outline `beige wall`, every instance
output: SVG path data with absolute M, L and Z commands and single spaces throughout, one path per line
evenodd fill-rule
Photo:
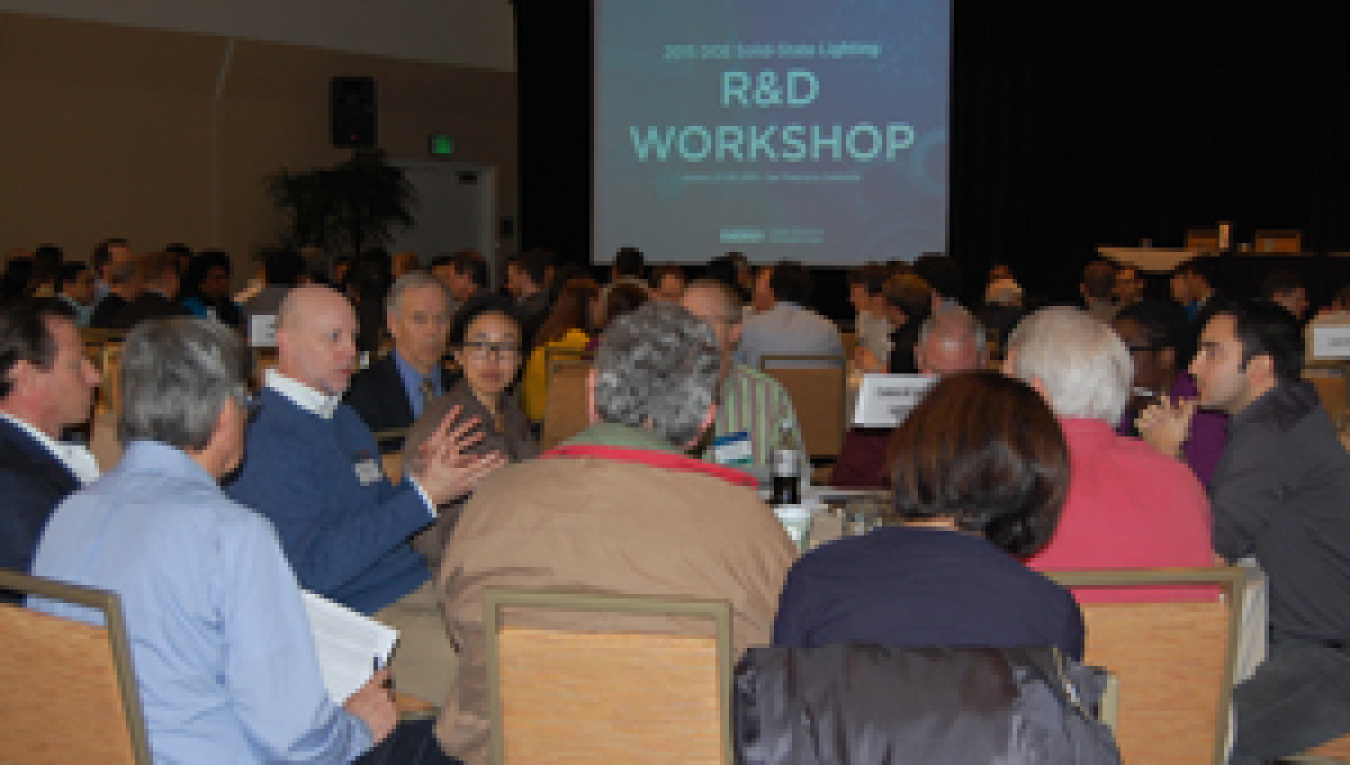
M 103 236 L 127 236 L 138 250 L 154 249 L 176 240 L 198 247 L 223 246 L 240 260 L 272 239 L 280 222 L 263 192 L 262 177 L 282 167 L 301 169 L 338 162 L 348 154 L 328 143 L 328 81 L 332 75 L 373 75 L 378 85 L 380 146 L 394 158 L 425 158 L 428 134 L 446 132 L 457 138 L 456 161 L 489 163 L 499 167 L 498 214 L 515 217 L 517 164 L 515 74 L 507 72 L 245 40 L 232 43 L 223 37 L 0 13 L 0 157 L 0 251 L 50 241 L 65 247 L 69 257 L 84 257 Z M 220 99 L 212 98 L 224 71 Z

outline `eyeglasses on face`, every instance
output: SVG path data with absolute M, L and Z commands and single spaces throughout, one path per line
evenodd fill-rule
M 484 360 L 493 356 L 503 359 L 516 358 L 520 352 L 519 345 L 515 343 L 501 342 L 467 341 L 462 344 L 461 348 L 468 356 L 477 360 Z

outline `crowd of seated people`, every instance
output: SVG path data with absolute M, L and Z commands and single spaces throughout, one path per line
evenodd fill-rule
M 1088 264 L 1076 305 L 1052 305 L 1002 265 L 978 289 L 985 301 L 963 307 L 964 279 L 950 257 L 863 266 L 848 278 L 857 323 L 842 327 L 816 309 L 810 272 L 791 260 L 753 268 L 736 252 L 713 259 L 705 269 L 649 265 L 636 247 L 617 252 L 605 286 L 541 248 L 508 259 L 503 292 L 491 290 L 486 257 L 468 250 L 421 264 L 404 257 L 397 280 L 388 253 L 364 252 L 329 274 L 295 251 L 268 251 L 249 290 L 231 296 L 229 255 L 167 248 L 138 255 L 126 240 L 106 239 L 85 263 L 65 262 L 58 247 L 11 253 L 0 281 L 0 565 L 118 591 L 138 646 L 137 671 L 153 747 L 168 760 L 196 745 L 232 761 L 416 761 L 405 752 L 483 763 L 487 730 L 481 589 L 493 585 L 717 598 L 732 602 L 736 644 L 817 645 L 841 641 L 999 645 L 1046 642 L 1081 657 L 1084 637 L 1077 602 L 1210 597 L 1206 590 L 1064 592 L 1042 574 L 1061 569 L 1259 565 L 1271 580 L 1269 659 L 1236 690 L 1234 763 L 1269 761 L 1350 731 L 1350 725 L 1307 710 L 1350 709 L 1350 607 L 1341 594 L 1350 582 L 1350 462 L 1312 387 L 1301 381 L 1309 290 L 1295 275 L 1275 272 L 1250 299 L 1233 301 L 1203 257 L 1183 263 L 1163 282 L 1102 260 Z M 793 400 L 759 360 L 770 354 L 843 356 L 847 329 L 857 333 L 850 365 L 862 372 L 935 374 L 941 380 L 895 431 L 848 432 L 831 484 L 887 488 L 895 524 L 822 546 L 802 557 L 755 490 L 784 431 L 801 433 Z M 325 699 L 298 609 L 299 586 L 401 630 L 390 674 L 398 692 L 442 708 L 433 725 L 395 726 L 383 674 L 341 707 Z M 87 420 L 98 379 L 78 332 L 84 326 L 130 331 L 124 345 L 118 432 L 126 453 L 108 473 L 64 433 Z M 541 454 L 550 351 L 585 355 L 590 428 Z M 245 343 L 255 316 L 275 316 L 276 365 L 248 399 Z M 405 431 L 400 472 L 386 475 L 376 432 Z M 234 619 L 209 621 L 206 615 L 248 601 Z M 1345 323 L 1342 302 L 1312 320 Z M 263 646 L 245 630 L 275 624 Z M 43 608 L 81 619 L 82 613 L 43 602 Z M 155 586 L 172 568 L 175 587 Z

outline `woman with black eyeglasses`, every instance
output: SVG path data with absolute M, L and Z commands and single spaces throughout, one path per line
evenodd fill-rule
M 411 466 L 418 460 L 420 447 L 433 433 L 448 413 L 457 409 L 456 422 L 476 420 L 481 439 L 465 450 L 466 454 L 501 454 L 514 463 L 538 456 L 538 447 L 517 397 L 510 391 L 522 363 L 522 334 L 520 322 L 510 301 L 494 294 L 483 294 L 469 300 L 456 314 L 449 338 L 453 357 L 460 366 L 463 378 L 443 395 L 430 402 L 409 432 L 404 449 L 405 458 Z M 458 517 L 459 500 L 442 507 L 437 521 L 415 539 L 415 548 L 427 558 L 432 571 L 437 570 L 442 549 Z

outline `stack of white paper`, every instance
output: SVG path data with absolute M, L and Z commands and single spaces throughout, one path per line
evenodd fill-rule
M 374 671 L 376 658 L 384 667 L 399 636 L 396 630 L 316 594 L 304 590 L 304 601 L 324 682 L 332 700 L 339 705 L 369 680 Z

